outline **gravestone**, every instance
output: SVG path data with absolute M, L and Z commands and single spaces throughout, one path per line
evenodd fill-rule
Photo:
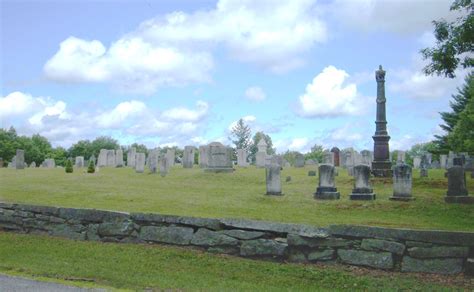
M 309 159 L 305 161 L 305 164 L 309 166 L 317 165 L 317 162 L 312 159 Z
M 455 203 L 474 204 L 474 197 L 469 197 L 466 185 L 466 177 L 464 168 L 460 165 L 456 165 L 456 159 L 454 159 L 453 162 L 454 165 L 447 170 L 448 186 L 447 195 L 446 193 L 445 202 L 450 203 Z
M 329 151 L 324 151 L 323 154 L 322 163 L 325 164 L 329 164 L 334 165 L 334 153 Z
M 183 157 L 182 162 L 183 168 L 193 168 L 194 162 L 194 156 L 195 150 L 194 146 L 185 146 L 183 154 Z
M 12 157 L 12 161 L 8 164 L 8 168 L 16 168 L 16 155 Z
M 441 154 L 440 157 L 440 166 L 442 169 L 446 169 L 447 167 L 447 155 L 443 154 Z
M 262 138 L 257 145 L 258 150 L 256 154 L 256 166 L 259 167 L 265 167 L 267 158 L 267 144 L 265 140 L 265 139 Z
M 160 160 L 160 173 L 161 177 L 165 177 L 168 173 L 169 172 L 169 168 L 168 159 L 165 157 L 161 157 Z
M 148 166 L 151 174 L 152 173 L 156 173 L 158 169 L 159 158 L 159 151 L 158 149 L 154 149 L 149 152 L 148 159 Z
M 305 159 L 303 154 L 299 153 L 296 153 L 295 157 L 295 161 L 294 166 L 295 167 L 299 168 L 304 167 L 305 163 Z
M 207 172 L 213 172 L 217 173 L 224 172 L 233 172 L 232 154 L 233 150 L 229 147 L 225 146 L 218 142 L 213 142 L 208 145 L 209 149 L 208 166 L 204 170 Z
M 266 195 L 278 195 L 278 196 L 282 195 L 281 178 L 281 166 L 275 163 L 271 163 L 270 165 L 265 168 L 266 174 Z
M 145 153 L 136 153 L 135 159 L 136 157 L 135 164 L 135 169 L 137 173 L 143 173 L 145 168 L 145 162 L 146 156 L 145 158 Z
M 434 160 L 433 162 L 432 160 L 431 167 L 433 169 L 439 169 L 441 168 L 440 163 L 439 161 Z
M 405 161 L 405 151 L 398 151 L 397 154 L 397 163 L 404 163 Z
M 340 198 L 340 194 L 337 190 L 335 183 L 335 177 L 336 173 L 334 165 L 329 164 L 320 164 L 319 167 L 319 179 L 318 186 L 314 194 L 314 198 L 320 200 L 336 200 Z
M 339 165 L 340 167 L 340 149 L 337 147 L 333 147 L 330 151 L 334 153 L 334 166 L 338 167 Z
M 83 168 L 84 166 L 84 157 L 82 156 L 76 156 L 75 161 L 75 167 L 79 168 Z
M 49 159 L 45 159 L 42 165 L 44 167 L 50 169 L 55 168 L 55 160 L 51 158 L 47 158 Z
M 30 164 L 30 168 L 36 168 L 36 162 L 34 161 Z
M 428 168 L 432 167 L 431 166 L 432 160 L 432 155 L 431 153 L 427 153 L 424 155 L 426 158 L 427 169 Z
M 368 150 L 362 150 L 361 153 L 361 164 L 369 165 L 371 168 L 372 162 L 372 152 Z
M 453 166 L 453 160 L 456 156 L 454 152 L 453 151 L 449 151 L 448 155 L 446 168 L 449 168 Z
M 115 167 L 115 159 L 116 161 L 115 154 L 115 150 L 107 150 L 106 166 L 111 167 Z
M 207 145 L 201 145 L 203 146 L 199 146 L 199 164 L 200 168 L 206 168 L 208 164 L 208 155 L 209 149 Z
M 15 168 L 18 169 L 23 169 L 25 168 L 24 151 L 25 150 L 17 149 L 16 152 Z
M 412 193 L 412 168 L 408 165 L 402 162 L 393 167 L 393 196 L 388 199 L 392 200 L 401 201 L 406 201 L 413 200 Z
M 419 156 L 415 156 L 413 159 L 413 166 L 415 169 L 419 169 L 421 164 L 421 158 Z
M 237 149 L 237 165 L 241 167 L 247 167 L 248 165 L 247 159 L 248 155 L 248 151 L 244 149 Z
M 7 168 L 14 168 L 13 162 L 9 162 L 7 166 Z
M 115 167 L 123 167 L 124 165 L 123 154 L 123 150 L 121 149 L 119 149 L 115 151 Z
M 168 161 L 168 167 L 173 167 L 175 164 L 175 149 L 167 149 L 166 156 L 166 157 Z
M 370 177 L 371 171 L 369 165 L 358 165 L 354 167 L 354 187 L 350 196 L 350 200 L 375 200 L 376 196 L 373 192 L 370 183 Z
M 127 166 L 130 167 L 135 168 L 136 160 L 136 149 L 135 147 L 131 147 L 128 152 L 127 155 Z
M 97 164 L 97 166 L 102 167 L 108 166 L 107 165 L 107 158 L 108 150 L 106 149 L 101 149 L 99 153 Z

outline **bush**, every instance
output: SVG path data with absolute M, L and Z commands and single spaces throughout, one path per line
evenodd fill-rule
M 67 159 L 66 161 L 65 168 L 65 172 L 67 173 L 71 173 L 73 172 L 73 168 L 72 163 L 70 159 Z
M 95 168 L 94 161 L 92 160 L 90 160 L 88 166 L 87 172 L 89 173 L 93 173 L 95 172 Z

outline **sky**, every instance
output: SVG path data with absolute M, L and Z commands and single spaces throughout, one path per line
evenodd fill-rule
M 0 128 L 14 127 L 20 135 L 42 134 L 56 146 L 69 147 L 79 140 L 95 138 L 104 135 L 117 139 L 122 146 L 140 142 L 150 147 L 201 145 L 216 141 L 231 145 L 230 130 L 240 118 L 255 132 L 262 131 L 270 136 L 278 152 L 289 150 L 307 152 L 315 144 L 330 148 L 372 149 L 375 129 L 376 91 L 375 72 L 381 64 L 386 72 L 387 116 L 391 150 L 406 150 L 416 143 L 432 141 L 434 134 L 441 134 L 439 112 L 448 110 L 451 97 L 463 83 L 467 72 L 459 70 L 455 79 L 423 75 L 422 69 L 427 63 L 418 51 L 435 44 L 432 21 L 443 18 L 451 20 L 457 16 L 448 11 L 452 1 L 436 0 L 291 0 L 227 0 L 213 1 L 191 0 L 120 0 L 82 1 L 0 0 Z

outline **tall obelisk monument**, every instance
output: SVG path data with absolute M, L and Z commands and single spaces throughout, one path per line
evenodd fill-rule
M 385 72 L 380 64 L 378 71 L 376 71 L 377 93 L 377 98 L 376 100 L 377 104 L 376 119 L 375 123 L 377 128 L 373 137 L 374 143 L 374 159 L 372 163 L 372 173 L 377 177 L 392 177 L 391 162 L 389 158 L 389 146 L 388 142 L 390 138 L 387 131 L 386 110 L 385 85 Z

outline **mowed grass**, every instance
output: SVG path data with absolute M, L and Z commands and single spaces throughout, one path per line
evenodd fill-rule
M 372 184 L 378 199 L 372 202 L 349 201 L 349 195 L 353 186 L 353 180 L 344 169 L 340 169 L 335 181 L 342 198 L 337 201 L 319 201 L 312 199 L 319 178 L 307 176 L 308 171 L 317 168 L 308 166 L 304 168 L 285 168 L 282 172 L 283 197 L 265 196 L 265 170 L 253 167 L 236 169 L 234 173 L 213 174 L 204 172 L 196 166 L 192 169 L 185 169 L 175 166 L 165 178 L 157 174 L 140 174 L 129 168 L 101 168 L 99 173 L 87 174 L 84 169 L 75 169 L 74 173 L 66 174 L 63 169 L 30 169 L 20 170 L 0 168 L 0 200 L 7 202 L 69 207 L 101 209 L 134 212 L 148 212 L 177 215 L 219 218 L 242 218 L 324 226 L 332 224 L 356 224 L 377 226 L 466 231 L 474 231 L 474 205 L 445 204 L 444 199 L 447 188 L 447 180 L 444 176 L 444 170 L 429 170 L 429 178 L 419 178 L 419 170 L 414 170 L 413 195 L 417 200 L 410 202 L 396 202 L 388 200 L 392 193 L 391 179 L 372 179 Z M 474 196 L 474 180 L 468 175 L 468 190 Z M 292 176 L 291 182 L 284 182 L 287 176 Z
M 71 284 L 91 286 L 105 286 L 122 289 L 144 290 L 175 289 L 189 291 L 300 291 L 339 290 L 345 289 L 356 290 L 375 290 L 384 291 L 407 290 L 439 291 L 451 289 L 469 289 L 469 282 L 447 284 L 435 279 L 432 283 L 429 279 L 413 275 L 378 272 L 373 275 L 369 272 L 355 273 L 342 266 L 324 266 L 265 262 L 227 256 L 219 256 L 199 251 L 167 246 L 132 244 L 120 244 L 77 241 L 33 235 L 25 235 L 0 232 L 0 273 L 15 274 L 59 280 L 72 280 Z

